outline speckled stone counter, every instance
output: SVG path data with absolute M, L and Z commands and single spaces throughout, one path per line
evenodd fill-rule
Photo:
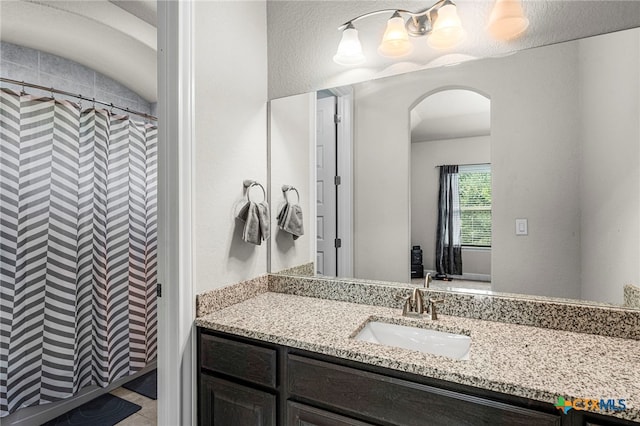
M 398 309 L 268 292 L 263 292 L 247 300 L 210 313 L 197 319 L 195 324 L 206 328 L 346 359 L 552 403 L 560 396 L 567 398 L 624 398 L 627 402 L 627 410 L 606 414 L 640 422 L 640 341 L 459 317 L 441 315 L 438 321 L 402 317 Z M 464 361 L 354 340 L 352 336 L 371 318 L 389 322 L 432 328 L 469 335 L 472 339 L 470 359 Z
M 640 287 L 632 285 L 624 285 L 624 305 L 633 308 L 640 309 Z
M 449 315 L 569 331 L 640 340 L 640 310 L 600 303 L 586 302 L 576 303 L 576 300 L 530 296 L 503 293 L 497 294 L 490 294 L 470 292 L 455 292 L 427 289 L 424 297 L 432 297 L 446 300 L 439 308 L 440 313 Z M 409 284 L 361 280 L 337 279 L 322 277 L 297 277 L 274 274 L 269 274 L 268 279 L 268 291 L 378 306 L 398 308 L 403 304 L 395 296 L 399 294 L 408 295 L 413 286 Z

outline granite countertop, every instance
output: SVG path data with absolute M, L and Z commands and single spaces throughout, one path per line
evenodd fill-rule
M 197 318 L 196 325 L 210 329 L 351 360 L 556 404 L 557 397 L 601 399 L 625 399 L 627 407 L 624 411 L 602 413 L 640 422 L 640 341 L 443 315 L 436 321 L 403 317 L 399 309 L 395 309 L 277 293 L 265 292 L 245 301 Z M 459 360 L 355 340 L 350 338 L 371 318 L 388 322 L 418 326 L 469 335 L 472 340 L 469 360 Z

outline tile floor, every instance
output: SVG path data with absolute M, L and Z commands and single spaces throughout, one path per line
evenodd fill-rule
M 116 424 L 116 426 L 157 426 L 157 401 L 144 396 L 127 389 L 121 387 L 114 390 L 110 393 L 115 396 L 119 397 L 133 403 L 142 406 L 141 410 L 138 411 L 122 421 Z

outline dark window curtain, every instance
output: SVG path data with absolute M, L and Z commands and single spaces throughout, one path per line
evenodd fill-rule
M 438 204 L 438 217 L 436 251 L 436 265 L 437 273 L 441 275 L 445 274 L 462 275 L 461 234 L 461 226 L 459 192 L 458 184 L 459 180 L 458 169 L 458 165 L 445 165 L 440 167 L 439 197 Z

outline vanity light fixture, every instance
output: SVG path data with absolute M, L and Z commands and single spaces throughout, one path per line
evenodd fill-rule
M 388 20 L 386 29 L 381 43 L 378 49 L 378 53 L 387 57 L 400 57 L 409 54 L 413 51 L 413 44 L 410 42 L 408 33 L 405 27 L 405 23 L 399 12 L 395 11 L 392 17 Z
M 365 62 L 365 57 L 362 51 L 362 47 L 359 39 L 357 30 L 353 26 L 350 21 L 344 29 L 341 40 L 339 44 L 337 52 L 333 59 L 338 64 L 347 66 L 354 65 L 359 65 Z
M 409 37 L 420 37 L 427 36 L 427 44 L 434 49 L 450 49 L 458 45 L 465 39 L 466 33 L 459 18 L 455 4 L 450 0 L 439 0 L 432 6 L 416 12 L 400 9 L 386 9 L 365 13 L 350 20 L 339 27 L 343 32 L 334 61 L 341 65 L 358 65 L 364 63 L 365 59 L 354 23 L 359 20 L 380 14 L 392 14 L 388 20 L 382 41 L 378 48 L 378 53 L 383 56 L 395 58 L 409 55 L 413 50 L 413 44 Z M 489 22 L 487 30 L 493 37 L 502 40 L 509 40 L 522 34 L 528 25 L 528 21 L 524 15 L 520 0 L 496 0 Z
M 520 0 L 496 0 L 493 10 L 492 10 L 487 28 L 488 33 L 497 40 L 508 40 L 516 38 L 524 32 L 529 27 L 529 21 L 524 14 L 521 2 Z

